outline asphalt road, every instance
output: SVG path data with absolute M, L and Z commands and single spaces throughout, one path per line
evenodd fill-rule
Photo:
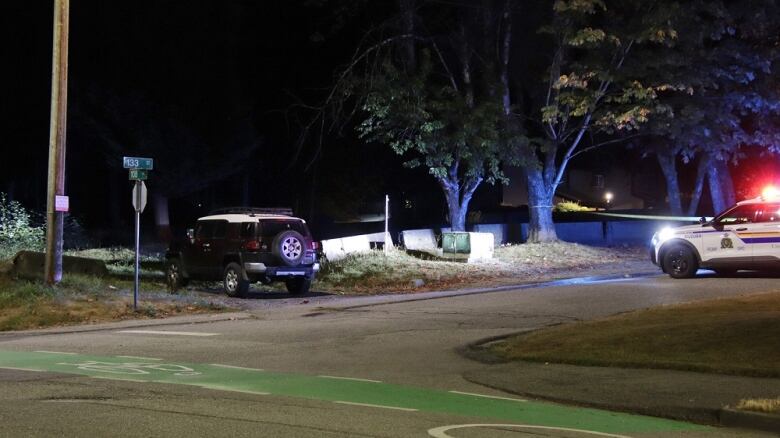
M 672 280 L 664 276 L 516 289 L 462 295 L 432 294 L 422 296 L 429 299 L 395 302 L 409 297 L 354 299 L 319 298 L 276 300 L 274 307 L 257 306 L 248 319 L 139 328 L 116 327 L 90 332 L 37 335 L 0 334 L 0 436 L 382 436 L 486 437 L 543 436 L 570 437 L 598 436 L 667 437 L 762 436 L 744 431 L 709 428 L 665 420 L 535 402 L 470 383 L 461 376 L 487 366 L 461 357 L 455 349 L 480 339 L 664 304 L 777 290 L 777 279 L 753 277 L 725 279 L 706 276 L 691 280 Z

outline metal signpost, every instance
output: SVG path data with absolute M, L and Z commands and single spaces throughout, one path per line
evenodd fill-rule
M 147 179 L 148 171 L 153 169 L 153 159 L 149 158 L 123 157 L 123 167 L 129 169 L 129 179 L 135 181 L 132 193 L 132 202 L 135 212 L 135 254 L 134 277 L 134 310 L 137 311 L 138 307 L 139 285 L 140 257 L 140 215 L 143 211 L 147 202 L 147 189 L 143 181 Z

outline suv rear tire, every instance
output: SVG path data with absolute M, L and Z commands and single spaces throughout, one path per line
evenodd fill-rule
M 288 230 L 277 235 L 274 239 L 272 245 L 272 252 L 282 263 L 288 266 L 298 266 L 302 261 L 306 251 L 304 237 L 296 231 L 292 230 Z
M 686 278 L 691 278 L 695 276 L 698 269 L 698 262 L 696 256 L 690 248 L 679 244 L 670 248 L 664 253 L 662 261 L 664 270 L 673 278 L 679 279 Z
M 232 262 L 225 267 L 223 275 L 223 285 L 226 295 L 233 297 L 244 297 L 248 291 L 250 283 L 248 280 L 245 280 L 245 273 L 242 267 L 238 263 Z
M 292 295 L 299 296 L 307 294 L 309 291 L 311 286 L 312 280 L 311 278 L 301 277 L 292 277 L 285 279 L 285 284 L 288 291 Z

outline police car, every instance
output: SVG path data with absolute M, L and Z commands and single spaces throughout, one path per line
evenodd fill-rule
M 740 202 L 709 221 L 703 218 L 698 225 L 683 226 L 674 228 L 666 228 L 656 233 L 652 239 L 651 260 L 673 278 L 689 278 L 694 276 L 699 268 L 710 269 L 721 275 L 730 275 L 741 269 L 761 270 L 780 269 L 780 193 L 773 189 L 766 189 L 761 197 Z

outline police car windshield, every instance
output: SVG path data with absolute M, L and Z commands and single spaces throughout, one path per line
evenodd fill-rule
M 762 210 L 762 204 L 744 204 L 736 206 L 717 217 L 714 221 L 715 223 L 720 225 L 739 224 L 756 222 L 758 216 Z

